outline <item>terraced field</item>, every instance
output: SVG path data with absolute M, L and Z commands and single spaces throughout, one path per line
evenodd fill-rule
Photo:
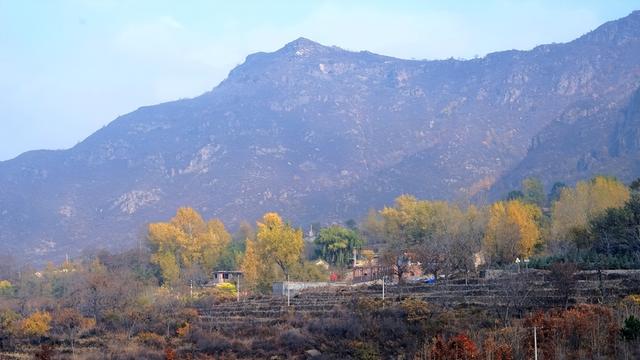
M 640 272 L 629 271 L 627 272 L 604 272 L 600 275 L 592 272 L 579 273 L 571 286 L 562 287 L 546 278 L 544 272 L 533 272 L 526 274 L 516 274 L 496 279 L 475 279 L 450 281 L 437 284 L 419 284 L 385 285 L 385 299 L 386 303 L 399 302 L 411 298 L 423 300 L 441 309 L 466 308 L 487 309 L 507 313 L 511 310 L 523 311 L 561 307 L 567 305 L 583 303 L 612 303 L 631 293 L 640 293 Z M 309 318 L 327 316 L 333 311 L 347 308 L 359 299 L 382 299 L 382 284 L 332 287 L 309 289 L 291 297 L 289 307 L 285 296 L 261 296 L 245 298 L 238 302 L 228 302 L 204 308 L 199 308 L 201 322 L 207 323 L 210 328 L 223 328 L 244 325 L 248 323 L 275 324 L 294 318 Z

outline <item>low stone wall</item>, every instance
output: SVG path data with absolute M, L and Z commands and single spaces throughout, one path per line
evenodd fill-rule
M 287 296 L 287 288 L 291 296 L 295 295 L 306 289 L 318 288 L 329 287 L 339 287 L 347 285 L 341 282 L 298 282 L 293 281 L 289 282 L 276 282 L 272 284 L 272 295 L 277 296 Z

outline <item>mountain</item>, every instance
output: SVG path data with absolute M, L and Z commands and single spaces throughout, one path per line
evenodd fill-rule
M 266 211 L 278 211 L 296 224 L 338 221 L 362 216 L 368 209 L 390 203 L 398 194 L 411 193 L 424 198 L 463 199 L 503 195 L 527 176 L 538 175 L 548 187 L 554 181 L 572 182 L 604 171 L 628 180 L 639 175 L 640 143 L 638 89 L 640 85 L 640 11 L 605 25 L 569 43 L 539 46 L 529 51 L 505 51 L 470 60 L 414 61 L 328 47 L 300 37 L 274 53 L 253 53 L 213 90 L 195 98 L 145 107 L 118 118 L 71 149 L 60 151 L 33 151 L 0 164 L 0 245 L 15 255 L 37 261 L 74 255 L 86 248 L 116 249 L 133 245 L 144 235 L 145 223 L 168 219 L 179 206 L 193 206 L 207 217 L 219 217 L 232 228 L 243 219 L 253 221 Z

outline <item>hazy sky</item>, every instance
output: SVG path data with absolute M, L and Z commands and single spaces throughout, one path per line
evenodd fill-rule
M 468 58 L 499 50 L 531 48 L 538 44 L 569 41 L 607 21 L 626 16 L 636 7 L 640 8 L 638 1 L 577 1 L 460 1 L 364 1 L 257 1 L 65 0 L 0 0 L 0 160 L 6 160 L 28 150 L 69 148 L 116 117 L 142 106 L 176 99 L 196 96 L 214 87 L 249 54 L 258 51 L 274 51 L 301 35 L 326 45 L 335 45 L 352 50 L 364 50 L 404 58 L 433 59 L 453 57 Z

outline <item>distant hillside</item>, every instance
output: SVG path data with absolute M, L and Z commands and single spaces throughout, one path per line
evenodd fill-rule
M 144 107 L 119 118 L 70 150 L 28 152 L 11 161 L 0 162 L 0 244 L 11 253 L 37 261 L 71 255 L 91 247 L 118 248 L 133 245 L 143 233 L 146 222 L 168 219 L 179 205 L 192 205 L 208 217 L 220 217 L 232 228 L 242 219 L 254 220 L 267 210 L 277 210 L 297 224 L 334 221 L 363 215 L 369 208 L 388 203 L 399 194 L 410 193 L 426 198 L 470 198 L 490 189 L 491 197 L 501 196 L 529 175 L 539 176 L 547 186 L 557 180 L 569 182 L 603 172 L 627 180 L 640 175 L 639 96 L 634 94 L 640 85 L 640 11 L 608 23 L 570 43 L 539 46 L 530 51 L 504 51 L 473 60 L 409 61 L 364 52 L 354 53 L 299 38 L 274 53 L 253 53 L 217 87 L 197 98 Z

